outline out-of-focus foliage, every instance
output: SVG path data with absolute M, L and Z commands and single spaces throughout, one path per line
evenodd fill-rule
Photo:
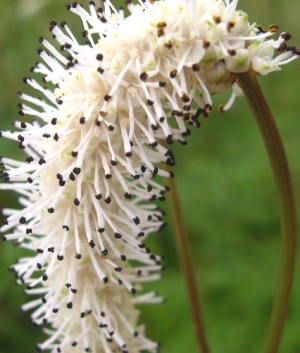
M 199 130 L 193 129 L 187 146 L 172 145 L 176 158 L 175 174 L 181 198 L 183 211 L 191 243 L 193 259 L 201 296 L 208 339 L 214 353 L 256 353 L 262 351 L 276 280 L 280 241 L 276 197 L 271 173 L 261 139 L 245 100 L 240 97 L 229 112 L 221 114 L 217 110 L 218 103 L 226 101 L 229 94 L 215 97 L 213 112 Z M 11 0 L 1 7 L 0 56 L 0 88 L 1 92 L 0 109 L 0 122 L 2 130 L 11 128 L 11 121 L 19 119 L 16 106 L 19 101 L 15 94 L 19 89 L 31 93 L 30 89 L 22 83 L 23 76 L 30 76 L 29 68 L 39 59 L 35 51 L 39 46 L 38 38 L 42 35 L 48 39 L 52 36 L 47 30 L 49 22 L 54 19 L 58 22 L 66 20 L 71 28 L 81 36 L 82 29 L 79 19 L 66 10 L 63 1 L 55 0 L 42 1 L 36 0 Z M 154 236 L 146 243 L 151 249 L 166 256 L 165 263 L 167 267 L 163 280 L 155 284 L 157 291 L 166 297 L 166 303 L 159 306 L 143 306 L 141 321 L 145 323 L 149 337 L 162 342 L 161 353 L 197 352 L 193 335 L 184 283 L 180 273 L 172 233 L 171 222 L 168 218 L 168 227 Z M 300 103 L 299 96 L 300 60 L 283 67 L 283 71 L 258 78 L 279 126 L 285 144 L 293 179 L 299 219 L 300 199 L 300 121 L 299 117 Z M 22 288 L 14 285 L 13 274 L 6 270 L 18 257 L 25 256 L 25 252 L 9 243 L 0 243 L 0 353 L 35 352 L 34 345 L 43 339 L 41 330 L 30 325 L 27 313 L 20 312 L 19 306 L 29 299 L 22 295 Z M 250 22 L 256 21 L 266 27 L 271 23 L 276 23 L 282 31 L 293 33 L 291 44 L 300 47 L 299 1 L 257 0 L 248 1 L 240 0 L 239 7 L 248 13 Z M 290 310 L 280 351 L 284 353 L 300 353 L 300 285 L 298 260 Z M 0 155 L 19 157 L 18 143 L 0 139 Z M 15 195 L 1 191 L 0 207 L 12 207 L 16 204 Z M 116 6 L 122 5 L 122 1 L 115 1 Z

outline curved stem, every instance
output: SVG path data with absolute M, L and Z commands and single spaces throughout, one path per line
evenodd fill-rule
M 263 139 L 266 148 L 273 173 L 278 199 L 281 230 L 281 243 L 279 269 L 276 290 L 270 320 L 265 349 L 265 353 L 276 353 L 278 350 L 287 313 L 293 279 L 296 250 L 296 219 L 292 185 L 288 164 L 280 135 L 274 119 L 260 88 L 256 78 L 248 73 L 236 74 L 239 84 L 242 89 L 251 109 Z
M 177 188 L 173 178 L 167 178 L 167 183 L 170 188 L 169 203 L 170 207 L 178 255 L 181 267 L 184 277 L 188 293 L 190 309 L 194 328 L 197 339 L 200 352 L 205 353 L 209 353 L 209 350 L 205 335 L 200 306 L 199 296 L 197 292 L 197 287 L 190 252 L 186 231 L 184 225 Z

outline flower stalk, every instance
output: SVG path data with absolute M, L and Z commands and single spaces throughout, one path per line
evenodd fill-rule
M 255 76 L 248 73 L 235 74 L 251 109 L 263 139 L 273 173 L 278 199 L 281 230 L 281 243 L 279 269 L 276 289 L 266 342 L 265 353 L 276 353 L 279 347 L 288 308 L 293 279 L 296 251 L 296 219 L 292 183 L 287 160 L 282 141 L 275 121 L 265 99 Z
M 185 228 L 176 184 L 173 178 L 167 178 L 166 180 L 170 189 L 169 198 L 169 204 L 177 249 L 178 256 L 186 285 L 193 325 L 198 344 L 199 351 L 203 353 L 208 353 L 210 352 L 207 340 L 205 334 L 203 321 L 201 311 L 200 299 L 198 294 L 196 281 L 192 263 L 187 233 Z

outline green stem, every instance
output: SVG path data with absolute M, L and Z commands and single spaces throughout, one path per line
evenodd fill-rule
M 184 225 L 176 184 L 172 178 L 167 178 L 167 182 L 170 189 L 169 201 L 171 212 L 172 220 L 177 248 L 178 255 L 181 267 L 183 273 L 187 288 L 193 325 L 197 339 L 200 352 L 205 353 L 209 353 L 208 345 L 205 336 L 199 301 L 199 296 L 197 292 L 197 287 L 190 252 L 186 231 Z
M 263 139 L 269 158 L 276 186 L 278 199 L 281 230 L 281 246 L 278 277 L 276 290 L 271 314 L 268 332 L 266 342 L 265 353 L 276 353 L 279 347 L 288 308 L 293 279 L 296 250 L 296 220 L 292 184 L 288 164 L 280 135 L 274 119 L 255 77 L 247 72 L 242 74 L 236 74 L 239 84 L 242 89 L 251 109 Z

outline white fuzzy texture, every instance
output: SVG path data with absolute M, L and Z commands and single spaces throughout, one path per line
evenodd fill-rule
M 46 99 L 38 100 L 20 92 L 20 98 L 25 101 L 20 111 L 20 115 L 30 115 L 39 118 L 39 123 L 15 123 L 21 132 L 3 132 L 2 136 L 20 141 L 20 146 L 27 154 L 27 162 L 19 162 L 6 158 L 1 159 L 6 169 L 1 175 L 6 182 L 0 188 L 14 190 L 20 194 L 21 210 L 4 209 L 8 222 L 1 229 L 6 239 L 15 241 L 23 247 L 37 252 L 35 256 L 23 258 L 12 267 L 30 294 L 43 296 L 23 306 L 24 310 L 35 309 L 31 316 L 35 323 L 48 325 L 45 329 L 50 338 L 38 347 L 53 352 L 81 352 L 85 350 L 97 353 L 157 351 L 157 344 L 145 338 L 143 328 L 137 326 L 139 312 L 133 305 L 140 303 L 157 303 L 162 301 L 154 292 L 131 295 L 142 290 L 141 282 L 158 280 L 161 257 L 152 254 L 141 241 L 162 227 L 163 212 L 153 204 L 145 201 L 164 198 L 165 189 L 152 179 L 156 174 L 166 177 L 173 175 L 157 167 L 159 162 L 174 165 L 174 156 L 160 141 L 165 138 L 169 144 L 176 139 L 185 145 L 185 137 L 190 133 L 185 124 L 200 126 L 199 116 L 206 118 L 212 107 L 211 95 L 233 87 L 232 97 L 223 110 L 227 110 L 241 93 L 233 73 L 249 72 L 265 75 L 297 57 L 294 50 L 287 51 L 274 58 L 274 49 L 283 48 L 285 32 L 276 40 L 268 40 L 275 28 L 266 31 L 249 24 L 246 13 L 236 10 L 237 1 L 193 0 L 167 0 L 128 5 L 132 15 L 123 19 L 123 11 L 117 13 L 109 1 L 103 2 L 103 8 L 98 11 L 92 3 L 89 13 L 75 3 L 69 9 L 81 17 L 89 44 L 79 44 L 65 23 L 61 29 L 53 22 L 49 28 L 61 47 L 68 55 L 64 56 L 46 40 L 41 38 L 41 42 L 45 49 L 39 53 L 44 63 L 37 64 L 33 71 L 42 74 L 44 83 L 50 82 L 56 86 L 53 91 L 46 89 L 33 79 L 26 77 L 25 82 L 43 94 Z M 140 265 L 130 266 L 129 260 L 137 261 Z

